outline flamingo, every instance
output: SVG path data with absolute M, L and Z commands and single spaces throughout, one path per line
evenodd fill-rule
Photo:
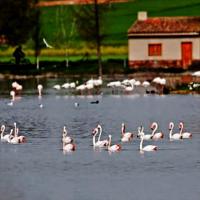
M 54 89 L 59 90 L 61 89 L 61 86 L 58 84 L 57 84 L 53 86 Z
M 126 85 L 124 89 L 127 94 L 133 91 L 134 89 L 134 84 L 131 82 L 130 81 L 128 86 L 127 87 Z
M 121 136 L 122 134 L 121 140 L 122 142 L 126 142 L 130 141 L 133 137 L 133 133 L 129 132 L 125 132 L 125 130 L 126 128 L 124 123 L 122 123 L 121 132 Z
M 70 88 L 75 88 L 76 87 L 76 83 L 74 82 L 69 83 L 70 85 L 69 84 Z
M 121 150 L 121 145 L 117 144 L 115 144 L 111 146 L 111 140 L 112 136 L 110 135 L 109 134 L 109 138 L 108 151 L 111 152 L 117 152 Z
M 42 93 L 43 87 L 40 83 L 37 87 L 38 91 L 38 97 L 41 98 L 42 97 Z
M 102 128 L 100 124 L 98 124 L 97 128 L 99 131 L 98 142 L 100 142 L 104 143 L 104 146 L 108 146 L 109 142 L 107 139 L 103 140 L 101 140 Z
M 145 127 L 142 126 L 138 127 L 138 133 L 137 137 L 140 137 L 140 140 L 142 136 L 144 140 L 152 140 L 153 139 L 153 135 L 151 134 L 145 134 L 144 132 L 144 128 Z
M 14 132 L 14 136 L 12 135 L 13 129 L 11 129 L 11 132 L 9 136 L 8 143 L 13 144 L 19 144 L 20 143 L 19 139 L 15 134 Z
M 63 151 L 66 152 L 71 152 L 76 150 L 76 145 L 72 143 L 69 143 L 67 144 L 63 142 Z
M 16 129 L 16 134 L 19 140 L 19 143 L 26 143 L 27 141 L 26 137 L 22 135 L 18 136 L 19 128 Z
M 172 134 L 174 126 L 174 124 L 175 123 L 171 122 L 169 124 L 169 132 L 170 130 L 169 135 L 170 140 L 178 140 L 182 139 L 182 137 L 181 133 L 176 133 Z
M 96 137 L 99 131 L 99 130 L 100 129 L 96 128 L 92 131 L 93 139 L 93 146 L 96 147 L 101 147 L 99 148 L 107 146 L 107 144 L 103 141 L 99 141 L 98 139 L 96 143 L 96 138 Z
M 143 87 L 147 87 L 151 85 L 150 84 L 148 81 L 144 81 L 142 84 Z
M 71 86 L 70 85 L 69 83 L 65 83 L 60 87 L 67 89 Z
M 27 141 L 26 137 L 22 135 L 18 136 L 19 130 L 19 128 L 17 128 L 16 123 L 15 121 L 14 123 L 14 137 L 17 137 L 19 141 L 19 143 L 23 143 L 27 142 Z
M 155 122 L 154 121 L 151 125 L 152 132 L 153 138 L 154 140 L 163 139 L 164 138 L 164 134 L 161 132 L 156 132 L 158 128 L 158 124 Z
M 73 139 L 69 136 L 67 136 L 67 130 L 65 126 L 63 128 L 62 141 L 63 143 L 68 144 L 73 142 Z
M 144 138 L 145 137 L 141 136 L 140 146 L 140 150 L 141 152 L 146 151 L 154 151 L 158 150 L 158 147 L 154 145 L 148 145 L 143 147 L 143 144 Z
M 12 135 L 13 130 L 11 128 L 11 130 L 10 134 L 9 134 L 4 135 L 5 127 L 5 125 L 2 125 L 1 128 L 1 141 L 4 142 L 8 142 L 9 140 L 10 135 Z
M 200 77 L 200 71 L 195 71 L 197 72 L 192 73 L 192 76 L 195 76 Z
M 10 101 L 14 102 L 15 100 L 15 91 L 11 90 L 13 91 L 10 91 L 10 95 L 12 98 L 12 100 Z
M 83 90 L 84 92 L 87 88 L 85 84 L 83 84 L 76 87 L 77 92 L 78 91 L 80 91 L 81 95 L 83 94 Z
M 183 122 L 180 122 L 179 125 L 181 135 L 183 139 L 188 139 L 192 138 L 192 133 L 188 132 L 183 132 L 184 125 Z
M 136 86 L 140 86 L 141 84 L 141 82 L 139 81 L 137 81 L 133 84 Z

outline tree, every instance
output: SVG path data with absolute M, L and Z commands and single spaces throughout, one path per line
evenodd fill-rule
M 76 8 L 75 13 L 76 23 L 77 31 L 78 31 L 81 38 L 85 40 L 88 44 L 95 47 L 97 51 L 98 64 L 99 70 L 99 75 L 102 76 L 102 71 L 101 52 L 101 44 L 103 37 L 102 23 L 101 18 L 102 20 L 102 16 L 104 5 L 100 5 L 102 6 L 100 7 L 97 0 L 94 0 L 94 4 L 83 5 Z M 104 10 L 105 13 L 105 8 Z
M 31 36 L 32 31 L 34 27 L 36 18 L 34 17 L 36 16 L 34 4 L 34 0 L 1 0 L 0 5 L 0 35 L 5 35 L 9 44 L 14 46 L 15 45 L 19 45 L 25 43 Z

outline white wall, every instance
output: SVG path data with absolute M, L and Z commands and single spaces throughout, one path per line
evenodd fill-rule
M 130 61 L 139 60 L 177 60 L 175 59 L 181 60 L 181 42 L 192 42 L 193 53 L 192 55 L 193 59 L 200 59 L 200 38 L 184 38 L 176 39 L 178 38 L 174 39 L 129 39 L 128 43 L 129 47 L 129 59 Z M 153 57 L 154 56 L 148 56 L 148 44 L 152 44 L 150 43 L 161 43 L 162 45 L 162 55 Z

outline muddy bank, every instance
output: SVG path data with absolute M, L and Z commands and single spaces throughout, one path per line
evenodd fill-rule
M 155 77 L 159 77 L 164 78 L 168 81 L 167 82 L 166 86 L 174 88 L 178 85 L 187 84 L 191 82 L 200 82 L 200 77 L 195 77 L 190 74 L 192 74 L 191 72 L 177 73 L 167 73 L 147 72 L 135 72 L 137 73 L 125 74 L 112 74 L 106 75 L 108 74 L 103 75 L 103 80 L 107 81 L 118 80 L 120 81 L 126 79 L 131 79 L 133 78 L 142 82 L 147 81 L 151 82 Z M 14 79 L 18 80 L 23 79 L 31 79 L 35 78 L 39 79 L 46 78 L 55 78 L 80 79 L 84 79 L 97 78 L 98 76 L 99 75 L 89 74 L 74 74 L 74 75 L 63 73 L 65 72 L 47 72 L 49 73 L 44 73 L 36 75 L 21 75 L 5 73 L 1 73 L 0 75 L 0 79 Z

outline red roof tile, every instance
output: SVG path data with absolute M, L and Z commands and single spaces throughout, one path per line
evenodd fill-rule
M 147 18 L 146 20 L 142 21 L 137 20 L 129 29 L 128 32 L 128 34 L 133 34 L 140 33 L 138 34 L 147 33 L 183 33 L 200 32 L 200 17 L 153 17 L 151 18 Z

